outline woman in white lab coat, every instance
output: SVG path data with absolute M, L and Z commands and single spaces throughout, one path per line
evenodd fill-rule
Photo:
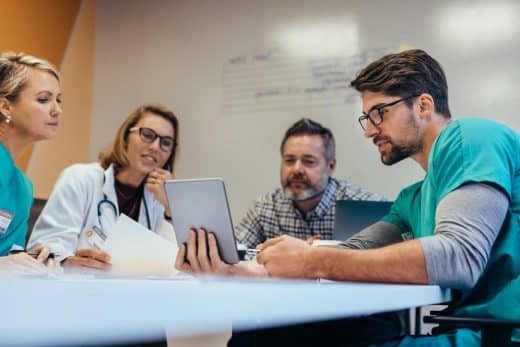
M 82 267 L 106 270 L 110 269 L 108 254 L 94 248 L 87 239 L 93 230 L 102 230 L 96 234 L 101 237 L 106 236 L 120 213 L 124 213 L 147 228 L 170 240 L 174 240 L 173 229 L 171 225 L 171 212 L 168 205 L 164 189 L 164 180 L 172 178 L 178 132 L 178 121 L 173 112 L 159 105 L 143 105 L 130 114 L 119 129 L 111 146 L 100 154 L 98 163 L 72 165 L 62 172 L 46 205 L 36 223 L 28 245 L 29 249 L 44 244 L 51 247 L 57 259 L 65 267 Z

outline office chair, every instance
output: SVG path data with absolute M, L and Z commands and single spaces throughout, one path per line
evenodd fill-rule
M 518 344 L 511 342 L 512 333 L 514 329 L 520 328 L 520 321 L 505 320 L 486 318 L 480 318 L 458 317 L 447 315 L 442 315 L 443 311 L 431 311 L 429 316 L 423 317 L 423 323 L 429 323 L 438 324 L 440 329 L 449 328 L 463 328 L 476 329 L 481 331 L 481 347 L 494 347 L 501 346 L 505 347 L 510 346 L 518 346 Z
M 33 229 L 35 223 L 45 205 L 47 201 L 48 200 L 44 199 L 35 198 L 32 205 L 28 222 L 28 228 L 26 236 L 26 244 L 29 239 Z

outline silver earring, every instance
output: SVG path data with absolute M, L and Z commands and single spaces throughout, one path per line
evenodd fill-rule
M 5 115 L 5 120 L 6 124 L 7 124 L 9 125 L 12 120 L 12 117 L 9 115 Z

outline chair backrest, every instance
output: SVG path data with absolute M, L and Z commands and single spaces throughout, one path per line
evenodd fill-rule
M 26 244 L 29 239 L 33 229 L 35 223 L 45 205 L 47 201 L 48 200 L 44 199 L 35 198 L 33 202 L 33 204 L 31 208 L 30 213 L 28 224 L 28 228 L 26 236 Z

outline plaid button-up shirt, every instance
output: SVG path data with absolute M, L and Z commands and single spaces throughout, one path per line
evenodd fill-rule
M 321 200 L 313 210 L 304 215 L 295 207 L 293 201 L 285 197 L 282 188 L 276 189 L 273 193 L 269 193 L 257 200 L 252 208 L 235 228 L 236 235 L 238 242 L 245 244 L 248 248 L 252 248 L 268 239 L 286 234 L 297 238 L 306 239 L 311 236 L 318 235 L 324 240 L 331 239 L 334 226 L 335 205 L 337 200 L 373 200 L 377 201 L 386 200 L 382 196 L 346 182 L 330 178 Z

